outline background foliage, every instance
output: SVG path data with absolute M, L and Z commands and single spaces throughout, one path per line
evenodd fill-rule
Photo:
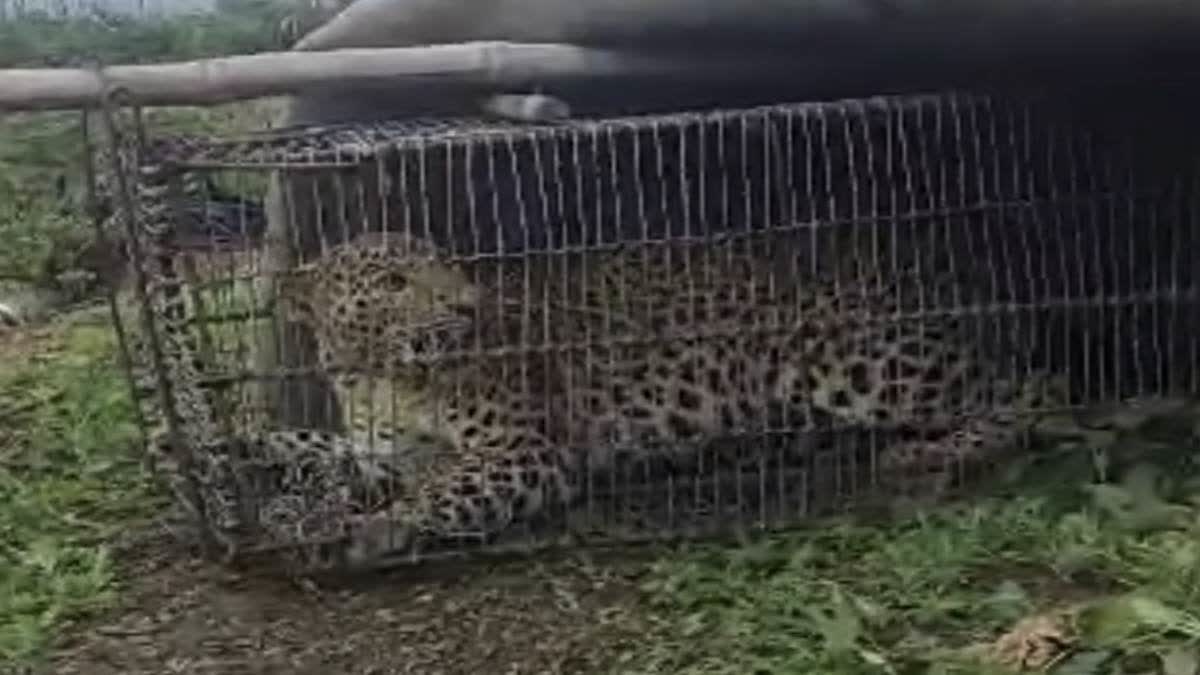
M 83 216 L 82 151 L 79 113 L 40 113 L 0 115 L 0 242 L 0 280 L 19 280 L 55 289 L 62 273 L 92 264 L 93 227 Z M 36 16 L 0 23 L 0 68 L 70 63 L 95 59 L 107 63 L 157 62 L 254 52 L 278 48 L 275 35 L 280 20 L 292 10 L 283 0 L 223 0 L 217 13 L 140 20 L 129 16 L 62 19 Z M 261 127 L 268 123 L 269 111 L 262 103 L 201 109 L 156 109 L 147 111 L 148 127 L 157 131 L 218 132 Z M 89 269 L 100 275 L 105 270 Z
M 259 52 L 277 48 L 276 31 L 280 21 L 293 10 L 290 5 L 278 0 L 221 0 L 215 13 L 160 17 L 148 19 L 122 15 L 97 15 L 64 19 L 33 15 L 0 24 L 0 68 L 98 62 L 111 64 L 140 63 Z

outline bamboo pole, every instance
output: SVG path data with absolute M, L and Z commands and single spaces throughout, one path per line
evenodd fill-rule
M 532 44 L 499 41 L 384 49 L 347 49 L 324 52 L 277 52 L 174 63 L 111 66 L 97 69 L 0 69 L 0 111 L 70 109 L 96 104 L 105 94 L 119 90 L 130 105 L 208 105 L 263 97 L 287 95 L 360 81 L 387 81 L 397 87 L 413 86 L 414 95 L 419 95 L 420 87 L 434 82 L 460 84 L 485 89 L 565 78 L 648 76 L 678 77 L 703 76 L 708 82 L 726 72 L 729 77 L 742 77 L 763 67 L 752 59 L 722 60 L 718 66 L 698 69 L 695 58 L 684 55 L 659 55 L 558 44 Z

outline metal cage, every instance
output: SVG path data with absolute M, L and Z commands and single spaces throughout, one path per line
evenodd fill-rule
M 416 424 L 435 447 L 434 480 L 473 462 L 502 462 L 463 446 L 465 433 L 439 435 L 438 402 L 424 401 L 419 423 L 396 417 L 413 388 L 446 377 L 436 391 L 457 391 L 459 412 L 468 389 L 499 408 L 508 400 L 481 382 L 455 379 L 484 373 L 519 391 L 544 443 L 583 460 L 567 472 L 575 493 L 562 497 L 542 483 L 542 504 L 512 510 L 486 531 L 412 531 L 392 549 L 373 544 L 371 562 L 565 543 L 646 540 L 792 527 L 868 500 L 920 495 L 936 472 L 939 488 L 954 494 L 993 463 L 992 454 L 937 456 L 938 470 L 891 460 L 889 451 L 925 439 L 988 434 L 971 416 L 1014 424 L 1030 415 L 1138 397 L 1190 397 L 1197 392 L 1198 177 L 1139 155 L 1136 139 L 1104 139 L 1032 102 L 959 94 L 766 107 L 749 110 L 527 125 L 467 120 L 416 121 L 283 131 L 237 140 L 155 139 L 141 146 L 129 204 L 148 359 L 141 362 L 166 430 L 166 467 L 201 523 L 237 551 L 280 548 L 323 552 L 311 560 L 346 562 L 347 537 L 404 518 L 404 508 L 456 509 L 451 501 L 404 501 L 422 490 L 407 430 Z M 298 270 L 319 266 L 366 232 L 433 243 L 438 263 L 469 278 L 474 309 L 457 341 L 424 361 L 382 338 L 371 343 L 384 357 L 346 347 L 341 359 L 323 360 L 314 327 L 281 312 L 278 294 Z M 929 345 L 951 333 L 988 367 L 954 377 L 958 362 L 930 365 L 922 377 L 939 390 L 932 410 L 883 388 L 872 394 L 884 410 L 841 408 L 837 397 L 791 385 L 786 406 L 767 389 L 782 368 L 804 380 L 853 353 L 841 374 L 853 393 L 859 374 L 892 380 L 880 355 L 907 335 Z M 696 352 L 697 390 L 728 397 L 670 442 L 638 431 L 648 406 L 671 428 L 674 399 L 694 390 L 676 383 L 685 371 L 659 372 L 673 345 Z M 347 482 L 371 473 L 344 456 L 324 462 L 303 441 L 294 460 L 264 450 L 263 434 L 290 431 L 293 439 L 342 439 L 351 450 L 387 464 L 369 506 Z M 326 267 L 328 278 L 380 304 L 357 314 L 322 295 L 308 311 L 396 317 L 395 295 L 370 296 L 382 276 L 347 280 Z M 204 235 L 180 236 L 179 223 L 201 212 L 216 184 L 245 198 Z M 225 236 L 267 227 L 246 205 L 264 199 L 272 220 L 258 247 L 232 251 Z M 1037 383 L 1041 396 L 1000 400 L 998 383 Z M 263 511 L 290 503 L 293 525 L 264 525 Z M 497 486 L 484 477 L 452 494 L 465 502 Z M 602 426 L 591 394 L 615 402 Z M 759 359 L 775 365 L 758 379 L 745 379 Z M 310 490 L 292 494 L 287 485 L 303 472 Z M 838 337 L 852 314 L 859 338 Z M 490 360 L 499 365 L 474 370 L 458 364 Z M 386 421 L 391 436 L 373 434 L 377 420 Z M 406 358 L 421 368 L 394 370 Z

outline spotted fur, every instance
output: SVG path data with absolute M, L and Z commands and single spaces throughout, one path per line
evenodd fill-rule
M 427 242 L 400 235 L 367 235 L 301 267 L 279 296 L 285 311 L 314 328 L 322 367 L 334 372 L 339 396 L 364 408 L 379 407 L 374 391 L 391 390 L 392 425 L 437 439 L 444 448 L 408 478 L 389 508 L 355 521 L 350 550 L 353 561 L 455 535 L 493 535 L 579 497 L 584 470 L 610 466 L 618 449 L 686 461 L 718 437 L 769 430 L 810 431 L 838 424 L 897 432 L 902 439 L 884 458 L 884 470 L 929 473 L 942 486 L 948 459 L 963 460 L 1008 447 L 1026 427 L 1018 413 L 1044 381 L 1005 382 L 961 320 L 913 314 L 912 298 L 939 281 L 913 270 L 842 281 L 830 274 L 804 280 L 751 254 L 713 254 L 711 247 L 618 252 L 588 261 L 564 258 L 514 265 L 453 261 Z

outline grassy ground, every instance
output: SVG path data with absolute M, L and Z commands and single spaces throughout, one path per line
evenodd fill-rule
M 157 502 L 130 449 L 136 438 L 136 425 L 104 312 L 87 311 L 81 319 L 66 319 L 51 327 L 0 334 L 0 664 L 22 662 L 45 653 L 48 642 L 62 626 L 98 607 L 110 606 L 115 597 L 117 566 L 107 544 L 111 535 L 154 510 Z M 77 210 L 82 189 L 82 155 L 78 114 L 72 113 L 0 115 L 0 255 L 0 299 L 22 297 L 31 285 L 53 292 L 56 275 L 72 270 L 93 241 L 93 227 Z M 203 109 L 159 109 L 148 111 L 147 125 L 157 133 L 177 132 L 204 133 L 261 128 L 269 123 L 275 101 Z M 109 28 L 104 34 L 114 48 L 139 49 L 143 57 L 178 57 L 182 45 L 135 44 L 126 30 Z M 22 39 L 18 44 L 0 36 L 0 61 L 29 62 L 46 43 Z M 36 20 L 26 26 L 26 36 L 55 27 L 57 39 L 88 44 L 92 24 L 46 26 Z M 0 35 L 19 30 L 19 24 L 0 25 Z M 66 184 L 65 194 L 56 186 L 61 176 Z
M 107 546 L 115 534 L 151 512 L 157 501 L 131 450 L 138 432 L 127 389 L 113 356 L 111 333 L 105 325 L 88 322 L 6 337 L 0 347 L 0 474 L 0 662 L 26 659 L 41 653 L 57 628 L 82 613 L 110 602 L 115 583 L 114 562 Z
M 1151 673 L 1194 675 L 1200 671 L 1200 450 L 1196 408 L 1116 408 L 1069 422 L 1084 440 L 1045 448 L 1040 459 L 1009 471 L 982 500 L 920 512 L 882 525 L 834 523 L 811 532 L 734 549 L 702 548 L 670 555 L 656 563 L 645 590 L 656 615 L 671 623 L 673 636 L 638 655 L 636 672 L 893 674 L 1005 673 L 1024 670 L 1072 675 Z M 1066 419 L 1052 421 L 1062 431 Z
M 943 510 L 886 527 L 843 525 L 804 537 L 790 537 L 735 550 L 707 549 L 670 556 L 657 563 L 646 589 L 656 613 L 675 627 L 671 638 L 650 646 L 633 672 L 676 673 L 825 673 L 843 675 L 877 673 L 1006 673 L 1024 670 L 1068 674 L 1158 673 L 1192 675 L 1197 672 L 1197 641 L 1200 637 L 1200 541 L 1196 536 L 1197 510 L 1185 504 L 1172 509 L 1152 498 L 1131 498 L 1132 506 L 1057 503 L 1049 498 L 1026 497 Z M 1144 520 L 1167 519 L 1174 526 L 1153 532 L 1142 531 Z M 1113 489 L 1098 500 L 1124 501 L 1130 494 Z

